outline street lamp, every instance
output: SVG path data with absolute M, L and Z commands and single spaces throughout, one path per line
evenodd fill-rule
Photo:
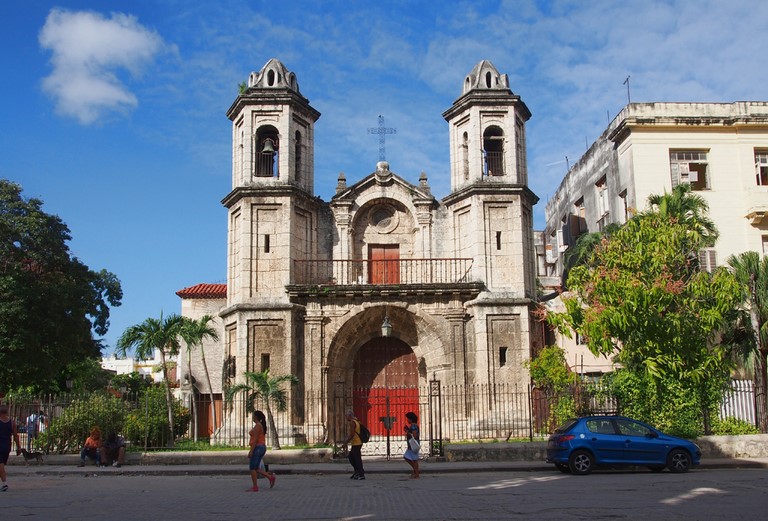
M 385 310 L 385 316 L 381 326 L 381 333 L 382 337 L 390 337 L 393 329 L 393 327 L 390 322 L 387 314 L 386 313 L 386 308 Z

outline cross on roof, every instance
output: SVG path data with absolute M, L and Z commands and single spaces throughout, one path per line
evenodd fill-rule
M 385 158 L 385 134 L 396 134 L 396 128 L 384 128 L 384 119 L 382 115 L 378 115 L 378 128 L 368 128 L 368 134 L 379 134 L 379 160 L 384 162 Z

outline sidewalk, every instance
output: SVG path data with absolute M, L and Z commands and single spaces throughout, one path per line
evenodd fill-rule
M 84 467 L 76 466 L 79 459 L 76 455 L 52 455 L 46 457 L 46 461 L 41 465 L 15 462 L 7 469 L 10 475 L 163 475 L 168 476 L 191 475 L 239 475 L 247 473 L 247 459 L 243 457 L 242 463 L 232 463 L 228 457 L 226 463 L 218 464 L 187 464 L 181 463 L 165 465 L 157 464 L 145 465 L 131 462 L 119 468 L 110 467 L 102 468 L 89 464 Z M 542 461 L 513 461 L 445 462 L 427 458 L 421 461 L 421 472 L 426 473 L 464 473 L 508 471 L 513 472 L 553 472 L 555 467 Z M 351 474 L 351 467 L 345 458 L 329 462 L 315 463 L 270 463 L 270 470 L 280 474 Z M 702 460 L 697 469 L 751 468 L 768 469 L 768 458 L 737 459 L 733 458 L 709 458 Z M 363 458 L 367 474 L 402 473 L 408 470 L 406 463 L 396 457 L 388 461 L 381 458 Z M 177 453 L 176 461 L 181 460 L 181 453 Z

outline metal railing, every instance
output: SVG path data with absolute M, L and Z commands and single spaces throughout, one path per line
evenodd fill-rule
M 416 258 L 412 259 L 374 260 L 353 260 L 349 259 L 333 260 L 294 260 L 293 283 L 299 285 L 370 285 L 393 284 L 450 284 L 474 282 L 471 278 L 472 258 Z
M 369 455 L 401 454 L 405 447 L 403 431 L 405 413 L 411 411 L 418 414 L 422 443 L 428 442 L 422 453 L 439 454 L 443 442 L 524 439 L 544 439 L 564 419 L 558 416 L 564 405 L 571 415 L 602 414 L 621 412 L 615 400 L 597 386 L 577 386 L 556 394 L 549 394 L 539 389 L 509 384 L 446 385 L 432 380 L 428 386 L 413 388 L 352 388 L 340 382 L 326 393 L 290 391 L 289 410 L 282 412 L 271 410 L 280 445 L 284 447 L 325 444 L 339 447 L 346 436 L 345 412 L 351 407 L 372 432 L 371 441 L 362 449 Z M 167 448 L 172 445 L 162 388 L 154 387 L 153 392 L 136 395 L 100 392 L 83 395 L 52 395 L 4 399 L 21 431 L 21 444 L 26 447 L 29 437 L 25 420 L 33 413 L 43 412 L 46 418 L 45 431 L 29 442 L 33 449 L 61 453 L 78 451 L 93 425 L 98 425 L 104 434 L 112 430 L 124 436 L 132 446 L 147 450 Z M 222 404 L 217 427 L 211 439 L 201 437 L 201 441 L 236 447 L 246 447 L 253 422 L 242 396 L 238 395 L 233 401 Z M 720 413 L 720 418 L 735 417 L 754 424 L 754 389 L 751 383 L 734 381 L 730 390 L 726 391 Z M 193 420 L 189 411 L 175 400 L 176 432 L 174 442 L 191 438 Z M 251 404 L 266 413 L 266 402 Z M 198 406 L 198 414 L 207 413 L 206 407 Z

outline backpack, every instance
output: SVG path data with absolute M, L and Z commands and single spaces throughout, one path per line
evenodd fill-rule
M 359 428 L 359 432 L 358 434 L 360 439 L 362 443 L 367 443 L 370 439 L 371 434 L 369 430 L 360 422 L 358 421 Z

